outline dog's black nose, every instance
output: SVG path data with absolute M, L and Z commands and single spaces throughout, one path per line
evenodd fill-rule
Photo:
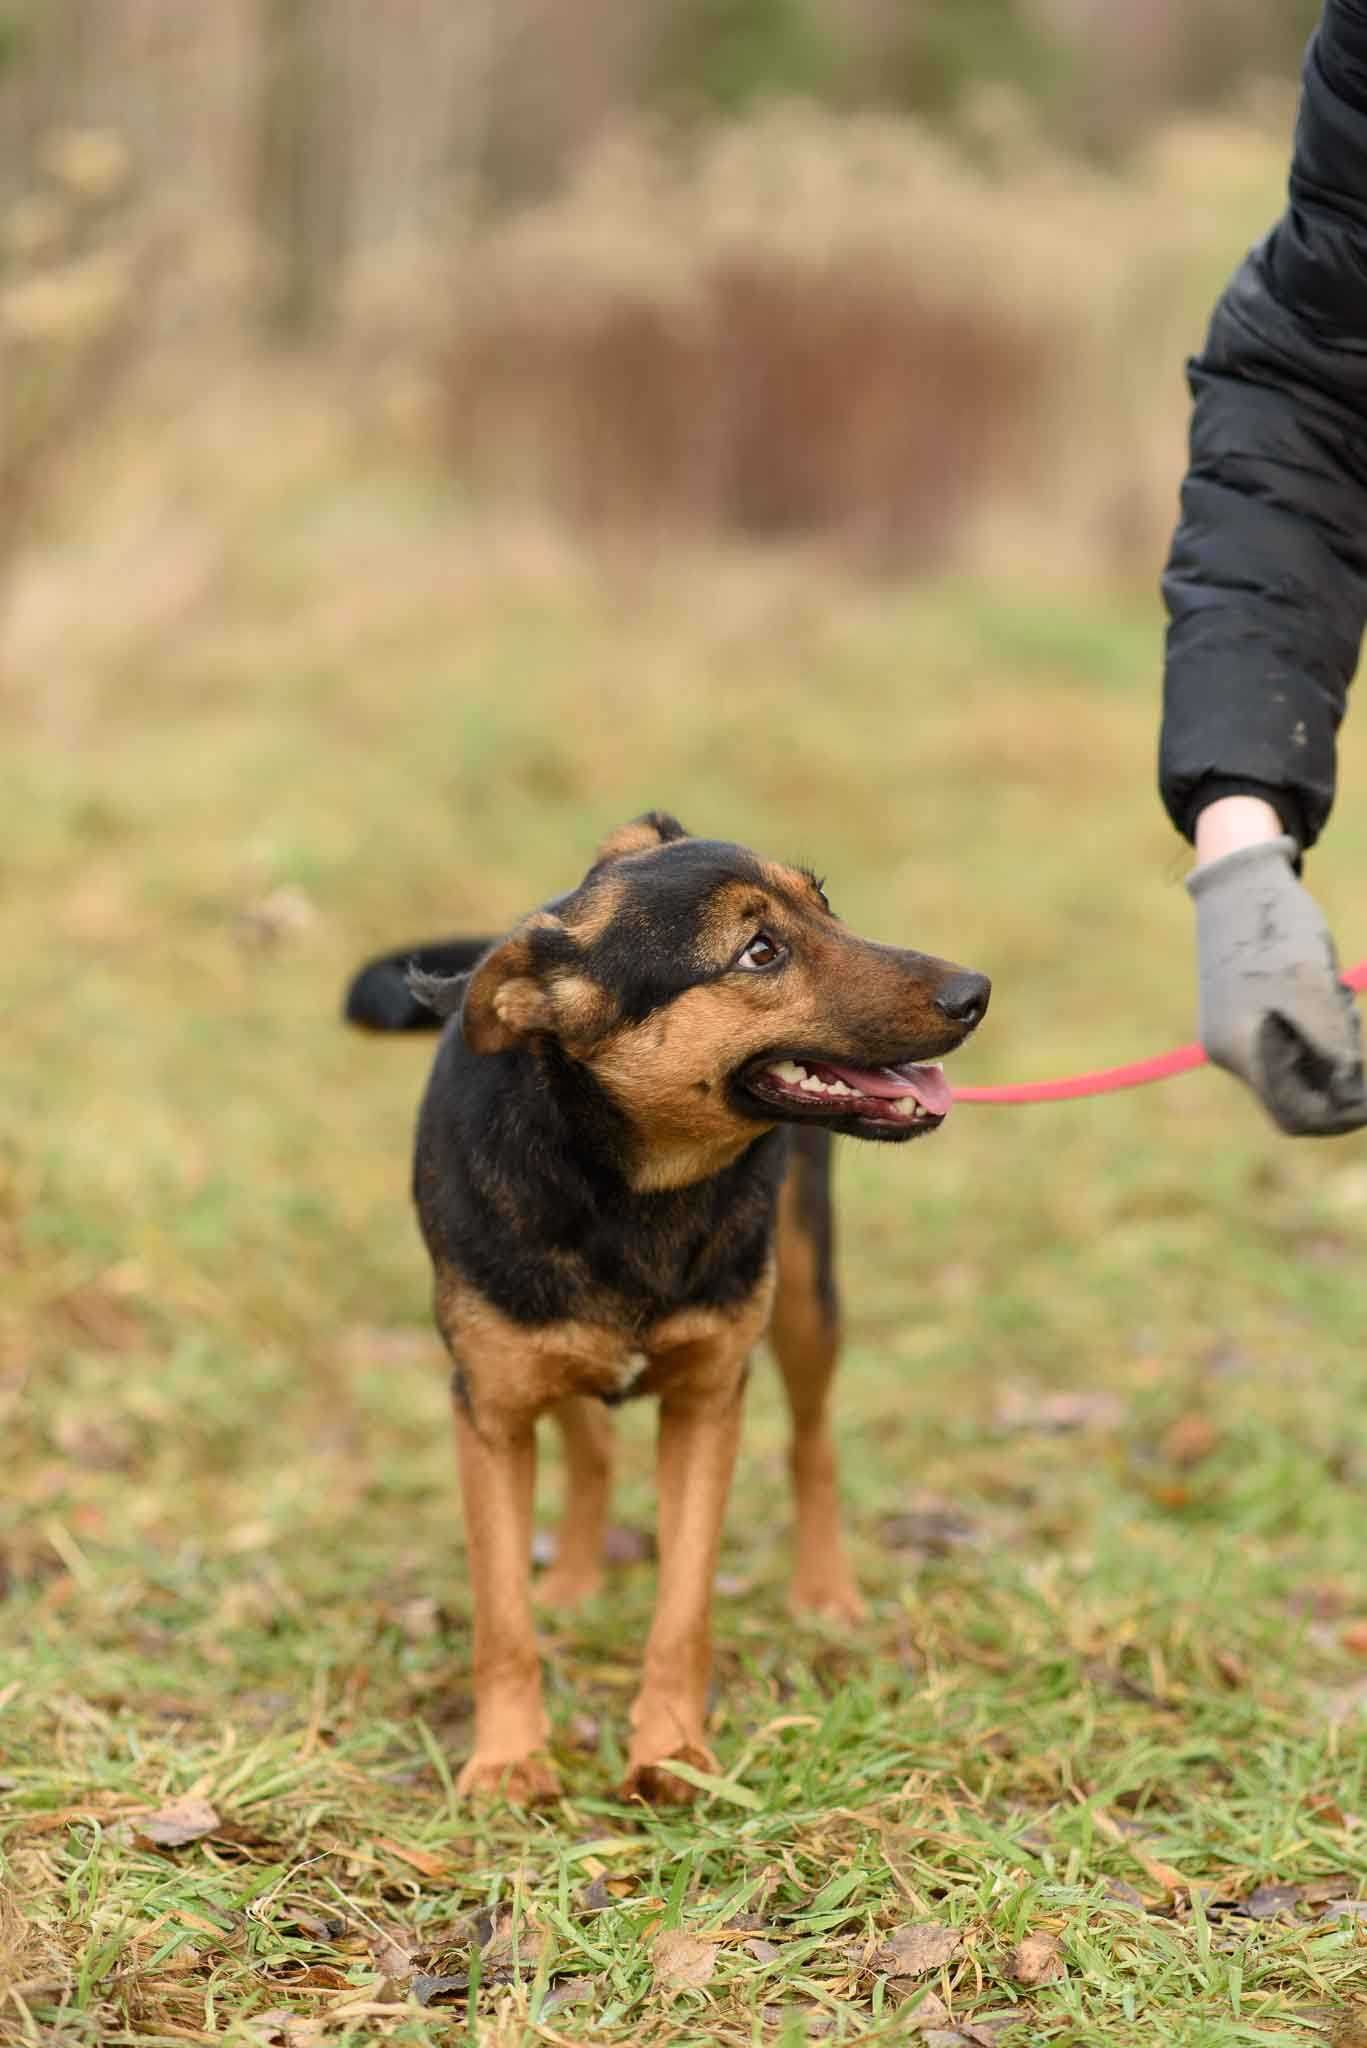
M 980 974 L 965 971 L 951 976 L 934 998 L 935 1006 L 949 1021 L 971 1030 L 980 1022 L 987 1009 L 991 991 L 990 979 Z

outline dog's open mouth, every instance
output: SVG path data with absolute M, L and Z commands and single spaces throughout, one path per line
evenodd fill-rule
M 952 1106 L 952 1093 L 939 1063 L 906 1063 L 870 1068 L 803 1057 L 785 1057 L 751 1062 L 740 1077 L 744 1089 L 767 1106 L 781 1109 L 787 1117 L 809 1117 L 875 1128 L 890 1135 L 920 1136 L 940 1126 Z

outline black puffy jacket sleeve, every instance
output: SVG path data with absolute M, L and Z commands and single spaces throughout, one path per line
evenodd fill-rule
M 1287 210 L 1269 237 L 1248 256 L 1216 307 L 1203 353 L 1188 366 L 1194 407 L 1181 513 L 1162 587 L 1169 615 L 1159 773 L 1163 799 L 1176 827 L 1190 837 L 1200 808 L 1220 795 L 1244 792 L 1268 797 L 1303 848 L 1315 842 L 1334 800 L 1337 735 L 1367 616 L 1367 0 L 1328 0 L 1305 61 Z

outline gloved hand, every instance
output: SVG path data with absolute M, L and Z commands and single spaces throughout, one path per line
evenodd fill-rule
M 1197 868 L 1186 881 L 1197 915 L 1201 1042 L 1212 1062 L 1246 1081 L 1283 1132 L 1294 1135 L 1334 1135 L 1367 1125 L 1367 1098 L 1358 1013 L 1351 994 L 1340 982 L 1333 940 L 1320 910 L 1294 874 L 1295 840 L 1281 837 L 1234 850 Z

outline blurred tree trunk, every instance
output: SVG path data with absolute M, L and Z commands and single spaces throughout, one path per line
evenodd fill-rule
M 259 0 L 262 56 L 258 127 L 258 210 L 267 261 L 263 314 L 268 329 L 282 340 L 313 339 L 327 328 L 334 315 L 348 247 L 349 157 L 339 13 L 324 0 Z

